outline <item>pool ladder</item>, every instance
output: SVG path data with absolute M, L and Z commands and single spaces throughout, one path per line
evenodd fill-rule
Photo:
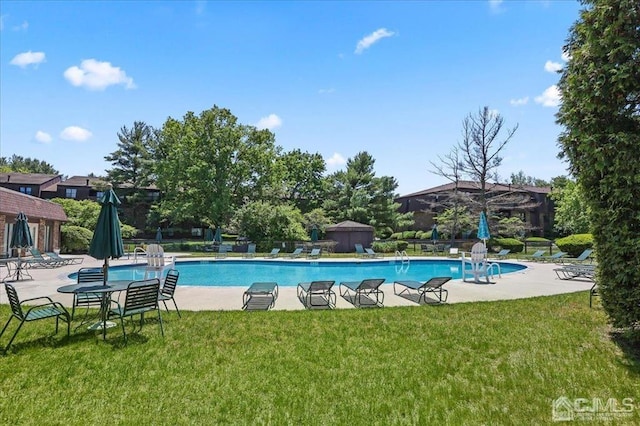
M 411 262 L 408 255 L 407 252 L 403 250 L 404 251 L 396 251 L 395 254 L 395 262 L 398 262 L 399 259 L 402 265 L 408 264 L 407 265 Z

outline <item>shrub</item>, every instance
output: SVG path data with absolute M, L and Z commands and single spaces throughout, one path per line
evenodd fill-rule
M 408 230 L 410 231 L 404 231 L 402 234 L 402 238 L 405 239 L 414 239 L 416 234 L 416 231 Z
M 390 235 L 389 239 L 397 239 L 395 240 L 402 238 L 402 232 L 397 232 Z
M 521 253 L 524 248 L 524 243 L 514 238 L 496 238 L 492 240 L 493 245 L 499 246 L 505 249 L 509 249 L 513 253 Z
M 524 240 L 528 243 L 530 242 L 535 243 L 547 243 L 551 240 L 541 237 L 529 237 Z
M 75 252 L 80 251 L 85 252 L 88 250 L 93 234 L 93 232 L 86 228 L 73 225 L 61 225 L 61 252 Z
M 566 252 L 572 257 L 576 257 L 580 255 L 584 250 L 589 249 L 593 247 L 593 238 L 592 234 L 575 234 L 556 240 L 555 243 L 561 251 Z
M 405 241 L 391 241 L 383 242 L 377 241 L 372 244 L 372 249 L 377 252 L 384 253 L 393 253 L 396 251 L 401 251 L 406 250 L 409 244 Z

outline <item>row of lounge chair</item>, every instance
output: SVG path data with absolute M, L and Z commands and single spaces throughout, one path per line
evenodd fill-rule
M 574 258 L 568 257 L 566 252 L 559 251 L 551 255 L 545 256 L 544 254 L 547 250 L 539 250 L 531 255 L 520 256 L 522 260 L 538 261 L 543 262 L 554 262 L 560 264 L 574 264 L 583 263 L 591 261 L 591 255 L 594 251 L 591 249 L 585 249 L 579 256 Z
M 379 287 L 385 282 L 384 277 L 351 282 L 340 282 L 339 287 L 339 295 L 356 307 L 384 307 L 384 293 Z M 447 290 L 443 288 L 444 284 L 452 279 L 451 277 L 436 277 L 424 282 L 407 280 L 394 282 L 393 286 L 395 295 L 407 298 L 417 303 L 427 303 L 427 295 L 431 293 L 435 298 L 432 302 L 441 303 L 446 302 L 448 294 Z M 330 280 L 318 280 L 316 281 L 299 283 L 296 290 L 298 298 L 306 309 L 332 309 L 336 307 L 337 296 L 333 288 L 336 281 Z M 243 310 L 268 310 L 274 306 L 278 295 L 278 285 L 274 282 L 255 282 L 243 293 Z
M 63 257 L 54 252 L 45 252 L 44 256 L 37 248 L 33 247 L 29 249 L 31 256 L 20 259 L 20 263 L 30 268 L 54 268 L 69 265 L 81 264 L 85 258 L 79 257 Z

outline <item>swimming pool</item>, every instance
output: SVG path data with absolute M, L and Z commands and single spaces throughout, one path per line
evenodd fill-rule
M 281 286 L 294 286 L 301 282 L 320 280 L 335 280 L 338 285 L 342 281 L 359 281 L 369 278 L 384 278 L 387 283 L 399 280 L 411 280 L 424 281 L 435 276 L 450 276 L 454 279 L 460 279 L 462 275 L 460 260 L 413 260 L 408 264 L 387 260 L 359 262 L 355 261 L 325 262 L 236 260 L 209 260 L 176 262 L 176 269 L 180 271 L 179 285 L 204 286 L 249 286 L 252 282 L 275 281 Z M 138 280 L 145 279 L 146 267 L 137 265 L 110 267 L 109 280 Z M 504 262 L 499 262 L 502 274 L 523 270 L 526 266 Z

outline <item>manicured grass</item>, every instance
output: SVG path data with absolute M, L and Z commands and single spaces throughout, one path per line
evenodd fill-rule
M 637 340 L 612 339 L 601 307 L 588 308 L 588 295 L 584 293 L 522 300 L 359 310 L 240 312 L 183 312 L 182 320 L 173 312 L 165 315 L 165 339 L 160 338 L 158 324 L 149 318 L 139 334 L 131 334 L 128 346 L 123 346 L 118 327 L 109 331 L 106 343 L 91 332 L 46 337 L 54 331 L 53 322 L 42 321 L 26 324 L 9 354 L 0 357 L 0 424 L 293 424 L 297 425 L 334 424 L 551 424 L 552 401 L 561 396 L 592 399 L 631 398 L 640 405 L 640 367 Z M 636 410 L 633 418 L 615 419 L 618 424 L 639 424 L 640 410 Z M 8 305 L 1 305 L 0 320 L 5 321 L 9 314 Z

